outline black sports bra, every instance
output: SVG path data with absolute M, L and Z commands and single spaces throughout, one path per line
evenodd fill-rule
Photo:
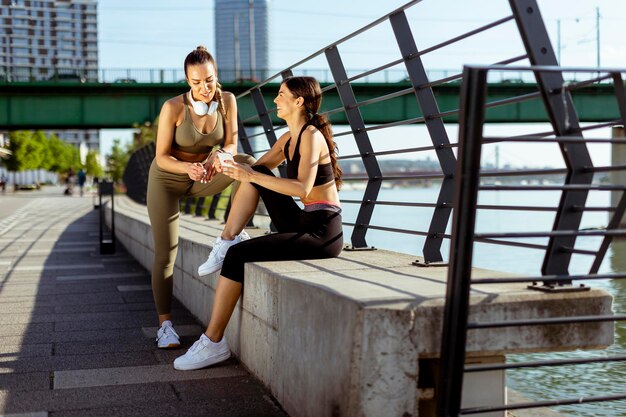
M 297 179 L 300 160 L 300 154 L 299 150 L 302 133 L 309 124 L 305 124 L 302 128 L 298 136 L 294 153 L 293 159 L 289 160 L 289 145 L 291 140 L 291 136 L 288 140 L 284 148 L 284 153 L 287 164 L 287 177 L 291 179 Z M 335 179 L 331 163 L 330 163 L 320 164 L 319 163 L 314 184 L 314 186 L 325 184 Z

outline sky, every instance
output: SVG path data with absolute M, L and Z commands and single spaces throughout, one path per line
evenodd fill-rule
M 187 53 L 201 43 L 211 50 L 215 48 L 213 11 L 215 2 L 208 0 L 187 0 L 183 2 L 171 0 L 99 0 L 98 7 L 99 63 L 100 69 L 129 68 L 150 68 L 169 69 L 180 68 Z M 403 5 L 407 1 L 395 0 L 319 0 L 312 2 L 293 0 L 270 0 L 270 66 L 277 71 L 293 64 Z M 626 60 L 626 43 L 622 30 L 626 22 L 626 0 L 537 0 L 555 50 L 563 66 L 595 67 L 599 52 L 601 65 L 607 67 L 623 67 Z M 508 0 L 424 0 L 408 9 L 407 14 L 418 48 L 422 49 L 511 14 Z M 424 57 L 424 63 L 429 70 L 449 70 L 453 73 L 458 72 L 464 64 L 488 64 L 523 53 L 523 48 L 514 24 L 510 22 L 497 29 Z M 384 24 L 341 45 L 339 49 L 347 69 L 368 69 L 399 58 L 390 24 Z M 515 147 L 500 150 L 501 162 L 519 165 L 558 165 L 560 159 L 537 159 L 538 152 L 527 153 Z M 107 154 L 113 138 L 130 139 L 129 130 L 103 131 L 101 150 Z M 306 64 L 309 69 L 325 67 L 322 57 Z M 493 126 L 492 131 L 518 131 L 525 127 Z M 598 153 L 599 163 L 607 161 L 608 155 L 606 148 Z M 339 144 L 342 152 L 352 152 L 352 144 Z M 597 39 L 597 8 L 600 14 L 599 49 Z M 451 126 L 449 132 L 452 141 L 457 140 L 455 127 Z M 417 130 L 422 138 L 426 132 Z

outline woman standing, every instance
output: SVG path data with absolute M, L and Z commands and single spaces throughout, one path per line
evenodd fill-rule
M 242 290 L 244 277 L 245 262 L 315 259 L 337 257 L 343 248 L 341 212 L 338 194 L 341 172 L 337 162 L 330 124 L 324 117 L 317 114 L 321 103 L 321 87 L 313 77 L 292 77 L 284 80 L 274 101 L 277 106 L 277 116 L 286 121 L 289 131 L 282 135 L 270 150 L 252 167 L 237 162 L 220 164 L 219 169 L 231 178 L 241 182 L 225 227 L 205 263 L 199 267 L 199 274 L 204 275 L 222 269 L 218 280 L 210 322 L 205 332 L 186 354 L 174 360 L 174 368 L 181 370 L 199 369 L 226 360 L 231 354 L 223 334 Z M 236 238 L 256 208 L 260 196 L 263 200 L 278 233 L 262 236 L 239 243 Z M 270 170 L 287 161 L 287 178 L 276 178 Z M 292 198 L 299 197 L 304 206 L 302 210 Z
M 150 168 L 147 195 L 147 206 L 154 238 L 154 259 L 152 271 L 152 288 L 160 325 L 156 339 L 158 348 L 171 348 L 180 346 L 179 338 L 172 325 L 171 318 L 171 307 L 173 287 L 173 272 L 178 246 L 179 199 L 186 196 L 198 197 L 214 195 L 224 190 L 234 180 L 216 171 L 215 161 L 217 152 L 229 152 L 239 164 L 249 164 L 255 161 L 253 157 L 237 154 L 237 108 L 234 94 L 221 90 L 217 75 L 217 65 L 205 47 L 200 46 L 188 54 L 184 62 L 185 75 L 190 91 L 170 99 L 163 104 L 159 117 L 155 157 Z M 237 241 L 247 236 L 244 231 L 242 236 L 236 236 Z

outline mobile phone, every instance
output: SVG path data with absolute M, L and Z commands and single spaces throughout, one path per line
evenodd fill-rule
M 233 155 L 227 152 L 219 152 L 218 154 L 217 152 L 218 159 L 219 157 L 220 164 L 224 165 L 226 161 L 230 161 L 230 163 L 233 163 L 234 162 Z

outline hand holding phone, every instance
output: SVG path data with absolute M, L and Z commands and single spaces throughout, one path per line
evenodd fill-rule
M 227 152 L 218 152 L 217 155 L 221 165 L 225 165 L 225 162 L 228 161 L 232 164 L 234 161 L 233 155 Z

